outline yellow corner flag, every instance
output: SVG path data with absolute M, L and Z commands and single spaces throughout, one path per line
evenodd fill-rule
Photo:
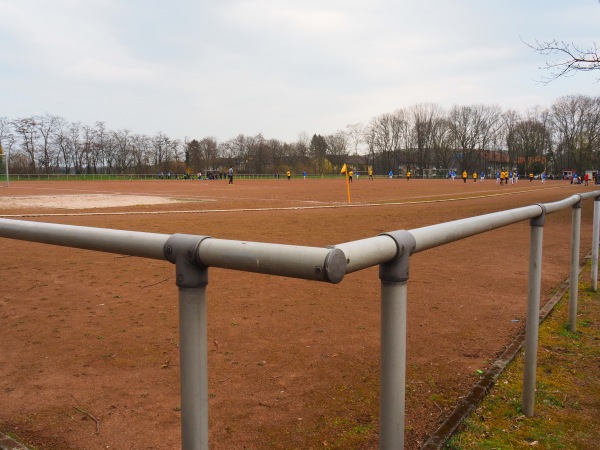
M 349 204 L 351 202 L 350 195 L 350 190 L 349 185 L 348 174 L 347 165 L 344 163 L 340 172 L 345 174 L 347 188 L 348 200 Z

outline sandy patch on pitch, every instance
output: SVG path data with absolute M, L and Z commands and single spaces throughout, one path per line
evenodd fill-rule
M 183 202 L 192 200 L 186 200 L 156 196 L 124 195 L 98 194 L 86 194 L 84 195 L 57 195 L 14 197 L 0 197 L 0 207 L 5 208 L 13 208 L 17 209 L 30 208 L 76 209 L 83 209 L 106 208 L 129 206 L 150 205 L 166 204 Z

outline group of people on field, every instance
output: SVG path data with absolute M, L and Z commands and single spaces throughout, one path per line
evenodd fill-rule
M 512 184 L 516 184 L 518 181 L 518 172 L 516 171 L 507 171 L 501 170 L 503 171 L 498 171 L 496 174 L 496 183 L 502 185 L 506 184 L 506 186 L 509 182 Z
M 496 183 L 500 185 L 516 184 L 520 178 L 517 171 L 503 170 L 496 172 Z M 572 184 L 584 184 L 587 186 L 591 177 L 587 172 L 584 176 L 579 176 L 575 172 L 570 178 Z M 482 183 L 485 178 L 485 172 L 482 171 L 479 175 L 475 171 L 471 176 L 474 182 L 479 178 Z M 227 171 L 228 184 L 233 184 L 234 174 L 233 165 Z M 544 184 L 548 178 L 552 179 L 545 170 L 538 176 Z M 347 174 L 349 183 L 353 181 L 354 174 L 354 170 L 349 170 Z M 469 177 L 468 172 L 463 169 L 462 176 L 463 182 L 466 183 Z M 160 171 L 159 178 L 165 178 L 169 179 L 171 175 L 170 171 L 164 174 Z M 456 177 L 456 171 L 453 170 L 448 172 L 448 177 L 454 180 Z M 216 177 L 212 178 L 208 173 L 206 179 L 212 179 L 225 178 L 225 174 L 220 174 Z M 595 184 L 600 184 L 600 178 L 594 173 L 593 180 Z M 533 172 L 528 173 L 529 182 L 532 182 L 535 178 Z M 368 174 L 369 180 L 373 180 L 373 171 L 369 167 Z M 406 173 L 406 180 L 409 181 L 412 175 L 410 169 Z M 288 170 L 286 174 L 288 180 L 291 180 L 291 171 Z M 393 179 L 394 174 L 392 170 L 389 171 L 389 178 Z M 197 176 L 199 180 L 204 178 L 200 172 Z M 306 179 L 307 175 L 305 170 L 303 173 L 303 178 Z M 189 179 L 191 175 L 187 174 L 183 178 Z M 355 176 L 358 180 L 358 171 Z M 178 178 L 177 173 L 174 178 Z

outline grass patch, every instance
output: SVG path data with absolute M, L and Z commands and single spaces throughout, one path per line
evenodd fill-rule
M 566 324 L 568 317 L 568 297 L 561 299 L 547 319 L 540 326 L 539 335 L 535 406 L 534 417 L 528 418 L 521 413 L 521 400 L 524 368 L 522 351 L 501 376 L 489 395 L 469 418 L 464 422 L 459 431 L 444 446 L 448 449 L 507 449 L 530 448 L 561 449 L 597 449 L 600 441 L 600 431 L 598 424 L 600 411 L 600 292 L 594 292 L 585 284 L 579 289 L 577 331 L 570 332 Z M 582 273 L 582 280 L 589 280 L 589 264 Z

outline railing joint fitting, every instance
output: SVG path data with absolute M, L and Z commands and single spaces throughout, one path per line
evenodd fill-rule
M 541 208 L 541 213 L 540 215 L 530 219 L 530 226 L 541 227 L 543 227 L 545 223 L 545 218 L 547 209 L 545 205 L 537 203 L 539 204 L 535 204 Z
M 381 233 L 380 236 L 388 236 L 394 240 L 397 248 L 396 256 L 391 260 L 379 265 L 379 277 L 382 281 L 393 282 L 406 282 L 409 278 L 409 261 L 410 257 L 414 252 L 416 248 L 416 239 L 411 233 L 405 230 L 400 230 L 391 232 Z
M 202 241 L 211 237 L 185 234 L 173 234 L 166 241 L 164 247 L 165 258 L 176 266 L 176 285 L 181 288 L 196 288 L 208 285 L 208 273 L 207 266 L 200 262 L 198 255 L 198 249 Z

